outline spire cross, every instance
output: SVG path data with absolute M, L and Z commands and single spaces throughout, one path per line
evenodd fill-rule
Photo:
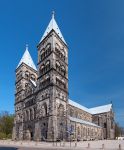
M 53 19 L 55 15 L 55 11 L 52 11 L 52 17 Z
M 26 50 L 28 50 L 28 44 L 26 44 Z

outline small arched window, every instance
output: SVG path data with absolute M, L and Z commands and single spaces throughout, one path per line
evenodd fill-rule
M 51 45 L 52 44 L 48 43 L 45 48 L 45 52 L 46 50 L 50 50 L 51 46 Z
M 35 75 L 34 76 L 32 73 L 31 78 L 34 82 L 36 79 L 35 80 Z
M 46 70 L 45 68 L 45 70 L 48 71 L 50 68 L 50 60 L 48 60 L 45 65 Z
M 60 71 L 60 65 L 59 61 L 56 61 L 56 70 L 59 71 Z
M 25 73 L 25 78 L 28 79 L 30 74 L 27 70 Z
M 48 43 L 45 48 L 45 58 L 49 53 L 50 55 L 51 49 L 51 45 L 52 44 Z
M 65 67 L 63 66 L 61 66 L 61 71 L 62 75 L 65 75 L 66 71 L 65 72 Z
M 56 53 L 59 49 L 60 51 L 60 47 L 56 42 L 55 47 Z

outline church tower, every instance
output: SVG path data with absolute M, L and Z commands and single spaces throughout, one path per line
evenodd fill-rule
M 28 46 L 26 46 L 26 49 L 17 67 L 15 73 L 16 71 L 16 79 L 15 84 L 16 88 L 15 95 L 15 124 L 14 128 L 15 132 L 13 136 L 15 137 L 12 137 L 18 140 L 22 140 L 23 138 L 23 122 L 24 116 L 23 111 L 24 103 L 24 99 L 33 92 L 33 88 L 30 86 L 29 88 L 29 82 L 32 82 L 32 84 L 35 84 L 37 79 L 37 70 L 33 61 L 28 50 Z
M 53 11 L 52 16 L 52 17 L 49 24 L 44 33 L 37 47 L 38 47 L 38 74 L 37 87 L 38 91 L 37 104 L 37 115 L 38 121 L 36 124 L 35 128 L 37 129 L 41 129 L 40 131 L 36 131 L 36 137 L 42 138 L 41 139 L 41 140 L 45 138 L 49 141 L 56 140 L 57 138 L 60 139 L 65 139 L 66 137 L 67 121 L 67 115 L 68 93 L 68 48 L 63 36 L 55 20 L 54 16 L 54 12 Z

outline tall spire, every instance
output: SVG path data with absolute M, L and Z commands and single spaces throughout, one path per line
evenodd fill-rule
M 17 68 L 23 63 L 24 63 L 35 70 L 37 70 L 37 69 L 34 63 L 30 54 L 28 50 L 28 44 L 26 44 L 26 49 L 17 67 Z
M 49 24 L 46 29 L 40 41 L 40 42 L 49 34 L 51 30 L 53 30 L 57 33 L 55 34 L 59 34 L 58 35 L 62 41 L 66 44 L 66 43 L 62 34 L 55 20 L 55 13 L 56 12 L 52 11 L 52 17 L 49 23 Z

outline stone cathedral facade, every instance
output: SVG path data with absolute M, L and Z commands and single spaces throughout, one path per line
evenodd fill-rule
M 68 139 L 77 140 L 84 140 L 107 139 L 114 139 L 115 124 L 114 121 L 114 114 L 112 104 L 108 104 L 106 105 L 93 108 L 87 108 L 69 99 L 68 86 L 68 47 L 60 30 L 56 22 L 53 13 L 50 22 L 37 47 L 38 51 L 38 57 L 37 68 L 35 65 L 31 57 L 27 45 L 25 52 L 16 69 L 16 79 L 15 84 L 16 88 L 15 99 L 15 117 L 13 131 L 13 140 L 30 140 L 43 141 L 70 140 Z

